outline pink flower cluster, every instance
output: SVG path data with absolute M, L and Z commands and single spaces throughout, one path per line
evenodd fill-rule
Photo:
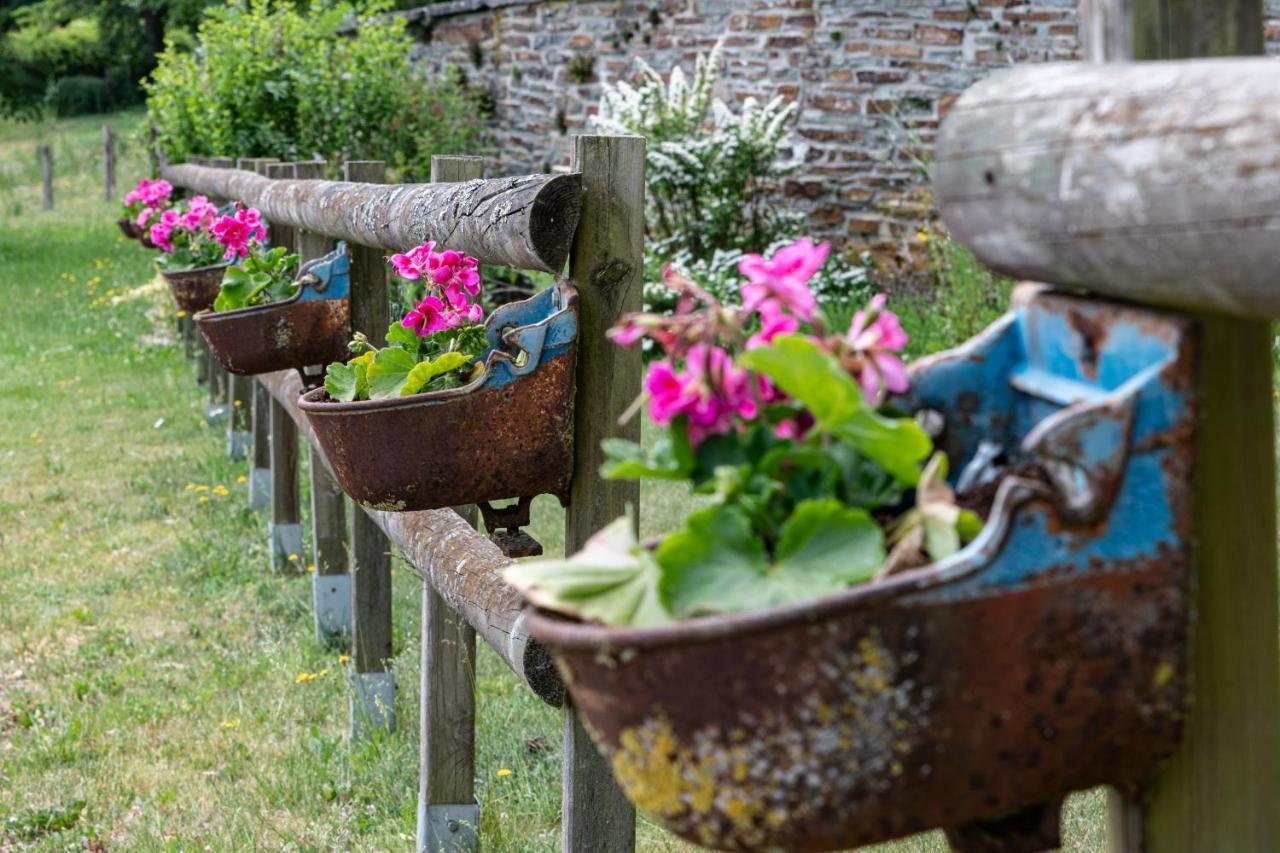
M 787 399 L 768 379 L 737 366 L 731 351 L 768 346 L 781 334 L 804 333 L 837 358 L 857 378 L 869 402 L 879 404 L 885 392 L 901 393 L 907 389 L 907 371 L 897 354 L 908 341 L 895 314 L 885 308 L 885 296 L 875 296 L 866 309 L 857 312 L 845 336 L 825 336 L 822 319 L 809 282 L 828 257 L 829 245 L 801 239 L 766 257 L 755 254 L 744 256 L 738 268 L 746 279 L 740 288 L 743 304 L 741 311 L 723 306 L 695 284 L 668 267 L 663 279 L 682 295 L 673 315 L 630 314 L 608 334 L 621 346 L 633 346 L 646 337 L 657 342 L 667 357 L 650 365 L 644 384 L 653 421 L 664 425 L 683 415 L 688 421 L 690 441 L 696 445 L 707 436 L 739 429 L 761 416 L 764 407 Z M 778 436 L 800 439 L 814 421 L 805 411 L 775 425 Z M 759 329 L 744 340 L 743 326 L 754 319 Z
M 148 228 L 169 205 L 173 189 L 170 183 L 162 179 L 153 180 L 144 178 L 124 197 L 123 204 L 128 212 L 136 212 L 135 221 L 139 228 Z
M 261 242 L 266 237 L 266 229 L 261 223 L 260 213 L 256 208 L 246 207 L 238 203 L 238 208 L 233 215 L 224 215 L 213 224 L 212 232 L 216 241 L 225 248 L 224 260 L 234 261 L 249 255 L 251 242 Z
M 217 208 L 203 196 L 196 196 L 176 207 L 163 211 L 159 219 L 151 224 L 148 235 L 152 243 L 163 252 L 171 253 L 175 251 L 175 238 L 193 239 L 209 236 L 217 214 Z
M 425 337 L 438 331 L 479 323 L 483 320 L 483 310 L 478 301 L 472 302 L 481 292 L 481 281 L 476 258 L 451 250 L 436 253 L 434 241 L 429 241 L 405 253 L 392 254 L 389 260 L 397 275 L 409 281 L 421 280 L 427 285 L 425 295 L 401 321 L 402 326 L 413 329 L 417 336 Z

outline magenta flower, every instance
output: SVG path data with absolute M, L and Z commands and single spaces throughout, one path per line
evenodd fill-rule
M 150 207 L 164 207 L 168 202 L 172 193 L 172 186 L 168 181 L 161 179 L 150 181 L 144 178 L 139 184 L 137 189 L 143 202 Z
M 739 271 L 749 280 L 740 287 L 744 310 L 755 311 L 767 301 L 772 300 L 801 319 L 811 322 L 818 304 L 807 283 L 826 260 L 830 247 L 826 242 L 816 245 L 806 237 L 780 249 L 770 259 L 754 253 L 744 256 L 738 265 Z
M 165 210 L 158 221 L 149 228 L 149 237 L 152 243 L 163 252 L 172 253 L 175 249 L 172 239 L 173 233 L 180 225 L 180 215 L 174 210 Z
M 195 196 L 188 201 L 185 211 L 181 215 L 181 226 L 194 234 L 200 234 L 210 231 L 217 216 L 217 208 L 204 196 Z
M 259 212 L 253 208 L 241 208 L 233 215 L 224 215 L 214 224 L 212 229 L 216 242 L 225 247 L 224 260 L 234 260 L 244 257 L 250 252 L 249 245 L 251 241 L 260 241 L 265 235 L 265 229 L 261 224 Z
M 745 345 L 748 350 L 768 345 L 779 335 L 796 332 L 800 327 L 800 322 L 796 317 L 786 313 L 778 302 L 774 300 L 767 300 L 759 306 L 759 315 L 761 319 L 761 329 L 750 337 Z
M 657 424 L 668 424 L 676 417 L 689 411 L 699 400 L 696 378 L 689 374 L 680 374 L 676 372 L 670 362 L 664 360 L 651 362 L 644 381 L 644 387 L 650 398 L 649 403 L 650 416 Z
M 869 401 L 878 402 L 884 389 L 892 393 L 904 393 L 909 386 L 908 372 L 897 354 L 909 341 L 895 313 L 884 308 L 887 299 L 884 294 L 879 294 L 872 299 L 867 309 L 856 312 L 845 340 L 852 351 L 863 360 L 858 376 L 859 381 Z
M 439 298 L 432 296 L 427 296 L 405 315 L 401 322 L 403 327 L 412 329 L 418 337 L 425 337 L 435 332 L 450 328 L 449 316 L 452 312 L 447 311 L 445 305 Z

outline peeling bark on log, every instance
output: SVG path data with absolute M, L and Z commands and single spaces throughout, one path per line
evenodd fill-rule
M 578 221 L 582 183 L 578 175 L 534 175 L 446 184 L 385 185 L 313 180 L 269 180 L 247 171 L 183 164 L 164 167 L 163 176 L 171 182 L 197 192 L 240 200 L 259 209 L 266 219 L 357 244 L 401 252 L 426 240 L 476 257 L 484 263 L 557 273 L 563 270 Z
M 520 594 L 500 577 L 503 569 L 512 562 L 498 548 L 451 509 L 398 513 L 364 509 L 365 514 L 371 517 L 419 574 L 428 580 L 445 602 L 462 616 L 539 698 L 556 707 L 564 701 L 564 686 L 546 649 L 528 636 L 524 628 L 523 603 Z M 317 454 L 314 436 L 297 409 L 297 400 L 304 389 L 295 371 L 282 371 L 256 377 L 292 419 Z
M 1276 247 L 1280 234 L 1280 77 L 1272 59 L 1213 59 L 1172 62 L 1119 63 L 1100 66 L 1065 64 L 1026 66 L 995 74 L 965 92 L 942 127 L 937 152 L 934 188 L 949 231 L 988 265 L 1007 275 L 1078 287 L 1149 304 L 1252 317 L 1280 317 L 1280 288 L 1276 284 Z

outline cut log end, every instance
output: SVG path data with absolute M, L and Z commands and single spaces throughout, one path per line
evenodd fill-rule
M 559 273 L 564 269 L 578 224 L 581 207 L 582 182 L 580 173 L 558 176 L 545 183 L 535 198 L 530 214 L 529 239 L 534 252 L 542 262 L 545 271 Z

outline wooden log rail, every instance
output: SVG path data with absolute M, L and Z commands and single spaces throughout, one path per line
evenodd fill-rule
M 523 631 L 523 605 L 519 594 L 502 579 L 502 572 L 512 561 L 452 509 L 397 513 L 362 508 L 364 512 L 379 527 L 413 567 L 472 628 L 490 644 L 515 675 L 540 698 L 557 707 L 564 699 L 564 686 L 546 650 Z M 323 459 L 309 424 L 296 407 L 303 390 L 302 382 L 294 370 L 261 375 L 257 379 L 312 446 L 315 457 Z
M 167 165 L 161 174 L 174 184 L 205 195 L 237 199 L 257 208 L 268 221 L 369 247 L 399 251 L 430 239 L 475 257 L 482 263 L 558 273 L 564 268 L 577 226 L 582 183 L 579 175 L 534 175 L 446 184 L 386 185 L 316 180 L 273 180 L 249 171 L 187 164 Z

